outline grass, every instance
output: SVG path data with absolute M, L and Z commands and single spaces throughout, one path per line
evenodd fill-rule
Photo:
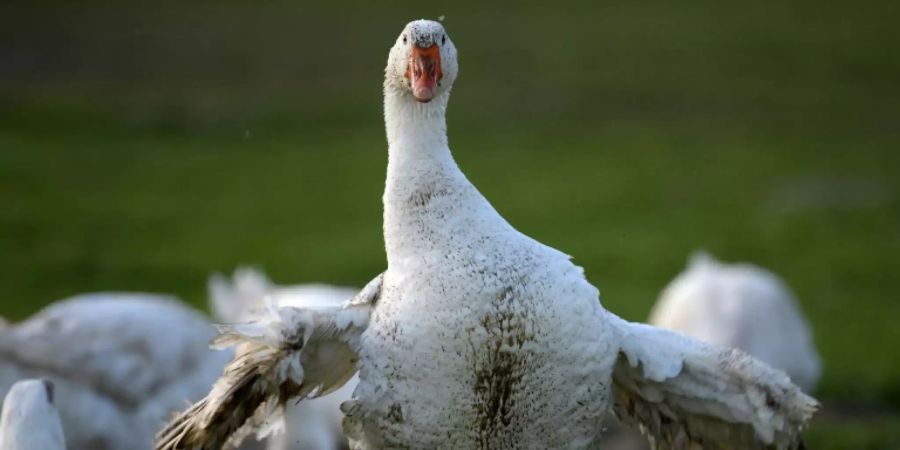
M 897 357 L 900 277 L 900 158 L 898 62 L 886 56 L 898 33 L 885 12 L 894 5 L 755 5 L 727 6 L 711 2 L 581 5 L 564 11 L 526 2 L 514 10 L 485 10 L 462 1 L 447 25 L 462 55 L 461 74 L 450 109 L 450 143 L 464 171 L 509 221 L 527 234 L 573 255 L 602 293 L 605 306 L 630 320 L 643 320 L 660 289 L 682 268 L 690 251 L 702 247 L 727 260 L 749 260 L 774 270 L 792 286 L 814 326 L 826 373 L 818 393 L 827 407 L 808 434 L 811 449 L 885 449 L 900 446 L 900 364 Z M 17 320 L 66 295 L 93 290 L 139 290 L 174 293 L 203 308 L 207 274 L 250 263 L 262 266 L 279 282 L 321 281 L 359 286 L 384 267 L 380 199 L 386 155 L 379 108 L 380 71 L 386 47 L 409 14 L 399 3 L 343 14 L 334 6 L 303 7 L 278 1 L 257 9 L 239 3 L 174 5 L 152 12 L 88 2 L 50 16 L 28 5 L 16 11 L 22 39 L 4 42 L 0 50 L 31 55 L 60 44 L 62 56 L 0 72 L 0 213 L 0 315 Z M 25 25 L 41 19 L 51 23 L 40 34 Z

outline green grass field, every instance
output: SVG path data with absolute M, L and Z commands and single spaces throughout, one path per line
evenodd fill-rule
M 605 307 L 631 320 L 643 320 L 662 287 L 683 267 L 690 251 L 703 247 L 723 259 L 752 261 L 775 271 L 793 287 L 812 323 L 826 372 L 818 393 L 825 406 L 809 433 L 809 449 L 887 449 L 900 448 L 900 328 L 894 323 L 900 312 L 900 99 L 897 25 L 888 16 L 894 5 L 722 5 L 712 2 L 579 5 L 564 10 L 525 2 L 513 10 L 486 9 L 465 1 L 454 11 L 409 11 L 399 3 L 343 9 L 338 5 L 310 7 L 279 1 L 259 7 L 237 3 L 195 3 L 144 10 L 127 2 L 117 6 L 89 2 L 76 6 L 60 3 L 51 15 L 35 6 L 7 6 L 0 27 L 18 30 L 17 39 L 0 44 L 10 62 L 0 74 L 0 286 L 0 314 L 15 321 L 66 295 L 95 290 L 134 290 L 174 293 L 202 309 L 207 275 L 243 264 L 261 265 L 278 283 L 316 281 L 360 285 L 384 268 L 380 200 L 387 154 L 380 116 L 380 82 L 387 48 L 408 18 L 442 14 L 461 55 L 461 72 L 450 108 L 450 141 L 461 167 L 504 216 L 525 233 L 573 255 L 602 293 Z

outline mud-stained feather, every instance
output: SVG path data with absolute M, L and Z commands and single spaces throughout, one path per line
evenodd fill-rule
M 213 342 L 214 347 L 237 347 L 235 358 L 230 362 L 208 396 L 181 414 L 157 435 L 155 450 L 195 449 L 208 450 L 236 447 L 248 435 L 258 429 L 263 437 L 270 429 L 269 425 L 282 411 L 286 401 L 327 394 L 343 385 L 356 371 L 358 339 L 368 324 L 370 310 L 380 293 L 382 278 L 380 274 L 354 297 L 340 305 L 312 305 L 306 308 L 277 307 L 270 302 L 267 315 L 251 323 L 219 326 L 220 334 Z
M 614 372 L 614 412 L 623 422 L 640 428 L 657 450 L 704 449 L 792 450 L 804 448 L 800 434 L 818 408 L 818 403 L 795 386 L 782 371 L 774 369 L 738 350 L 722 348 L 704 344 L 677 333 L 641 324 L 629 323 L 610 314 L 610 322 L 622 331 L 622 348 Z

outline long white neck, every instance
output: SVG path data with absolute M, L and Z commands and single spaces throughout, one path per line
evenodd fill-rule
M 507 225 L 462 173 L 453 159 L 448 146 L 445 115 L 449 92 L 445 91 L 428 103 L 417 103 L 408 92 L 385 87 L 384 112 L 389 149 L 387 177 L 384 195 L 384 236 L 389 266 L 402 264 L 406 260 L 437 250 L 438 244 L 462 233 L 492 233 L 491 229 Z

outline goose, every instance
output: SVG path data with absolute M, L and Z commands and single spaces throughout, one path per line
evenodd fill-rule
M 165 423 L 171 413 L 183 409 L 185 402 L 196 401 L 205 395 L 232 356 L 230 352 L 209 351 L 208 344 L 216 331 L 203 315 L 181 304 L 173 297 L 155 294 L 110 292 L 83 294 L 57 301 L 23 322 L 0 329 L 0 396 L 14 383 L 22 378 L 47 377 L 56 385 L 59 412 L 70 450 L 147 450 L 152 448 L 154 435 Z
M 265 434 L 267 421 L 281 413 L 285 403 L 326 394 L 341 386 L 358 370 L 360 380 L 351 400 L 343 404 L 344 428 L 354 449 L 436 448 L 495 449 L 597 448 L 605 413 L 610 409 L 627 425 L 641 428 L 657 449 L 708 448 L 801 449 L 801 433 L 819 404 L 793 384 L 785 374 L 737 350 L 702 343 L 675 332 L 623 320 L 601 307 L 599 293 L 569 256 L 514 230 L 469 181 L 452 158 L 446 132 L 445 112 L 458 69 L 456 48 L 440 22 L 420 20 L 407 24 L 390 49 L 384 83 L 384 113 L 389 147 L 383 223 L 388 268 L 342 305 L 322 304 L 293 308 L 269 303 L 265 314 L 250 323 L 223 326 L 213 343 L 218 347 L 237 347 L 235 356 L 207 396 L 184 411 L 157 434 L 156 449 L 215 449 L 234 444 L 253 432 Z
M 66 450 L 66 444 L 63 431 L 58 412 L 54 404 L 54 385 L 47 379 L 26 379 L 17 382 L 11 387 L 3 402 L 0 418 L 0 449 L 7 450 Z
M 265 298 L 270 298 L 279 306 L 302 307 L 310 303 L 331 303 L 338 305 L 355 295 L 358 289 L 317 283 L 280 286 L 275 284 L 260 270 L 248 267 L 238 267 L 230 280 L 219 274 L 212 275 L 208 283 L 210 310 L 214 319 L 221 322 L 233 323 L 250 321 L 265 309 Z M 359 379 L 355 376 L 335 392 L 303 402 L 286 404 L 283 418 L 274 420 L 273 426 L 281 432 L 268 436 L 266 448 L 270 450 L 335 450 L 347 447 L 347 441 L 341 429 L 343 414 L 340 410 L 340 404 L 350 399 Z
M 811 329 L 789 288 L 774 273 L 749 263 L 724 264 L 705 252 L 697 252 L 690 259 L 687 269 L 676 277 L 662 292 L 649 317 L 649 324 L 680 332 L 700 340 L 721 346 L 739 348 L 770 365 L 784 370 L 792 380 L 807 392 L 813 392 L 821 374 L 821 363 L 813 344 Z

